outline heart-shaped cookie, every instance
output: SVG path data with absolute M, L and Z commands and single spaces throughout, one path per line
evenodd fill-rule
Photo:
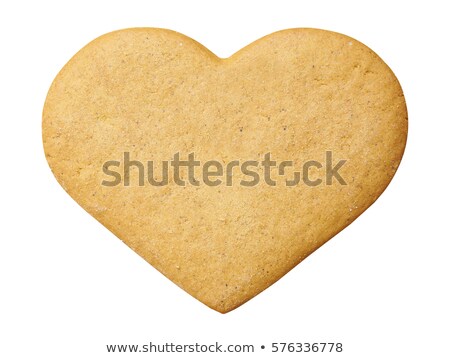
M 83 208 L 159 271 L 193 296 L 218 312 L 228 312 L 250 299 L 272 284 L 354 220 L 376 200 L 390 182 L 401 160 L 407 137 L 407 115 L 405 102 L 399 82 L 386 64 L 366 46 L 344 35 L 316 29 L 294 29 L 277 32 L 255 42 L 226 59 L 220 59 L 194 40 L 173 31 L 149 28 L 136 28 L 109 33 L 91 42 L 74 56 L 59 73 L 50 88 L 43 113 L 43 141 L 48 162 L 59 183 Z

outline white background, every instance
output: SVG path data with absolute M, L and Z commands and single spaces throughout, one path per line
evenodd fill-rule
M 2 2 L 0 13 L 1 38 L 0 77 L 1 94 L 0 117 L 1 172 L 0 263 L 0 357 L 107 357 L 105 344 L 185 343 L 264 344 L 270 348 L 272 342 L 343 342 L 345 352 L 338 354 L 311 354 L 315 356 L 366 357 L 450 357 L 449 208 L 450 155 L 449 150 L 449 25 L 445 2 L 343 1 L 98 1 L 54 1 Z M 219 314 L 189 296 L 136 255 L 76 204 L 57 183 L 46 164 L 41 142 L 41 113 L 46 93 L 55 75 L 76 51 L 99 35 L 116 29 L 140 26 L 171 28 L 194 38 L 223 58 L 258 38 L 277 30 L 293 27 L 312 27 L 333 30 L 356 38 L 376 51 L 395 72 L 403 87 L 408 106 L 410 126 L 406 152 L 395 179 L 377 202 L 355 222 L 273 286 L 243 306 L 226 315 Z M 278 355 L 258 349 L 252 356 Z M 151 354 L 133 353 L 128 356 L 143 356 Z

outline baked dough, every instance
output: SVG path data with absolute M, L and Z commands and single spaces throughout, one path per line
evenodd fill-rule
M 225 313 L 239 306 L 271 285 L 354 220 L 378 198 L 391 180 L 401 160 L 407 138 L 407 111 L 401 88 L 392 71 L 374 52 L 358 41 L 338 33 L 314 29 L 293 29 L 277 32 L 258 40 L 226 59 L 219 58 L 194 40 L 171 30 L 149 28 L 136 28 L 112 32 L 95 39 L 76 54 L 57 75 L 48 93 L 43 114 L 43 140 L 47 160 L 57 180 L 76 202 L 144 259 L 184 290 L 214 310 Z M 334 161 L 345 160 L 340 172 L 346 183 L 341 184 L 334 180 L 332 184 L 286 186 L 281 181 L 274 187 L 263 182 L 251 187 L 239 185 L 239 173 L 233 185 L 176 185 L 172 177 L 165 186 L 138 185 L 136 178 L 137 168 L 132 171 L 130 185 L 105 186 L 104 163 L 113 160 L 123 162 L 124 153 L 141 162 L 155 161 L 155 173 L 161 169 L 156 163 L 172 159 L 177 152 L 184 159 L 192 152 L 200 162 L 216 160 L 224 164 L 234 160 L 262 160 L 263 155 L 270 152 L 273 159 L 303 163 L 308 160 L 324 161 L 327 151 L 332 153 Z M 315 178 L 323 177 L 323 171 L 313 169 L 310 174 Z

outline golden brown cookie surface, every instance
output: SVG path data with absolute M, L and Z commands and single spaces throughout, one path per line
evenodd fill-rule
M 373 203 L 386 187 L 397 169 L 405 146 L 407 130 L 407 113 L 402 91 L 394 75 L 379 57 L 359 42 L 340 34 L 315 29 L 291 29 L 269 35 L 244 48 L 228 59 L 220 59 L 196 42 L 178 33 L 163 29 L 141 28 L 113 32 L 94 40 L 74 56 L 58 75 L 50 88 L 43 113 L 43 137 L 45 150 L 50 167 L 61 185 L 81 206 L 147 261 L 187 292 L 215 310 L 227 312 L 247 301 L 273 283 L 351 222 Z M 147 179 L 139 186 L 138 166 L 133 166 L 128 187 L 123 174 L 118 185 L 110 186 L 103 184 L 113 178 L 104 171 L 106 161 L 116 161 L 121 164 L 115 169 L 120 173 L 125 161 L 126 152 L 131 160 L 142 162 L 147 173 L 149 160 L 155 163 L 155 173 L 162 173 L 162 163 L 178 153 L 183 161 L 193 152 L 200 163 L 214 160 L 225 165 L 234 160 L 262 160 L 266 153 L 279 162 L 292 160 L 300 170 L 306 161 L 315 160 L 323 166 L 310 166 L 308 183 L 301 179 L 298 185 L 287 186 L 277 168 L 271 169 L 278 182 L 274 187 L 263 180 L 263 168 L 259 166 L 260 183 L 253 186 L 239 185 L 245 175 L 233 172 L 233 184 L 208 185 L 203 182 L 179 186 L 170 174 L 167 185 L 153 186 Z M 346 159 L 339 172 L 346 184 L 341 184 L 334 177 L 330 185 L 326 184 L 327 153 L 332 153 L 333 164 Z M 187 173 L 181 172 L 181 178 L 187 181 Z

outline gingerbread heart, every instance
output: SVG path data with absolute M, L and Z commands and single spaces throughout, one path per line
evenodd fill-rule
M 379 197 L 391 180 L 401 160 L 407 138 L 407 111 L 401 88 L 392 71 L 373 51 L 357 41 L 341 34 L 315 29 L 294 29 L 277 32 L 260 39 L 226 59 L 221 59 L 190 38 L 169 30 L 149 28 L 137 28 L 113 32 L 98 38 L 79 51 L 58 74 L 49 91 L 43 112 L 43 142 L 48 163 L 60 184 L 83 208 L 160 272 L 197 299 L 219 312 L 229 312 L 267 288 L 353 221 Z

